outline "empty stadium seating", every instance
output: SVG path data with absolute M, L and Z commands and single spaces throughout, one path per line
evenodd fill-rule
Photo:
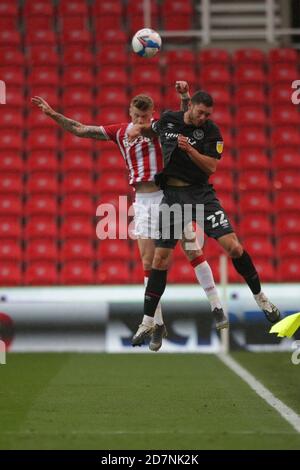
M 116 146 L 108 142 L 79 138 L 60 129 L 55 122 L 30 104 L 30 96 L 41 95 L 53 107 L 79 122 L 97 125 L 128 121 L 129 100 L 137 93 L 147 93 L 153 96 L 157 113 L 167 108 L 179 109 L 180 103 L 173 86 L 175 80 L 184 79 L 189 81 L 192 91 L 204 86 L 213 96 L 216 103 L 213 118 L 219 124 L 225 143 L 225 150 L 216 173 L 211 179 L 217 191 L 217 195 L 265 281 L 299 281 L 300 206 L 299 109 L 291 103 L 291 80 L 299 78 L 299 53 L 296 49 L 277 47 L 267 52 L 251 47 L 240 47 L 231 53 L 221 48 L 203 48 L 199 51 L 184 42 L 174 49 L 165 48 L 150 62 L 128 52 L 129 37 L 143 25 L 142 2 L 107 0 L 91 2 L 83 1 L 38 1 L 14 2 L 3 0 L 0 5 L 0 63 L 1 79 L 7 81 L 6 112 L 0 114 L 0 233 L 0 285 L 35 284 L 39 285 L 143 282 L 143 272 L 135 242 L 120 240 L 97 240 L 95 215 L 98 203 L 112 203 L 118 209 L 118 196 L 130 194 L 125 163 Z M 196 27 L 196 2 L 183 0 L 152 2 L 152 27 L 185 30 Z M 178 247 L 169 278 L 170 282 L 195 282 L 194 271 Z M 207 240 L 204 250 L 219 279 L 218 257 L 222 250 L 213 240 Z M 229 263 L 229 278 L 233 283 L 242 281 Z

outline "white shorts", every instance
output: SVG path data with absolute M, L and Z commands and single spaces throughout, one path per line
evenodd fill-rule
M 150 238 L 152 239 L 159 238 L 158 230 L 159 222 L 159 206 L 163 197 L 163 191 L 159 190 L 154 192 L 148 193 L 136 193 L 135 200 L 133 204 L 134 212 L 134 226 L 135 224 L 134 235 L 138 238 Z

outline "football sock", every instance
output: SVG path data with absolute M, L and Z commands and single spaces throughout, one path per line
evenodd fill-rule
M 242 255 L 238 258 L 233 258 L 232 261 L 234 266 L 236 270 L 245 280 L 253 294 L 258 294 L 261 290 L 261 286 L 259 277 L 255 267 L 249 254 L 244 250 Z
M 154 317 L 155 312 L 161 297 L 164 291 L 166 286 L 167 276 L 167 270 L 162 270 L 152 269 L 149 278 L 147 286 L 145 291 L 144 304 L 144 314 L 150 317 Z
M 212 271 L 208 263 L 202 254 L 190 262 L 195 271 L 195 273 L 199 283 L 203 288 L 213 311 L 216 308 L 222 308 L 222 306 L 218 294 L 215 284 Z
M 154 323 L 159 325 L 163 325 L 164 321 L 163 320 L 162 313 L 161 302 L 159 302 L 155 311 L 154 318 Z M 147 271 L 145 269 L 144 274 L 144 284 L 146 288 L 148 281 L 151 270 Z M 149 325 L 150 325 L 149 319 L 151 318 L 152 323 L 153 325 L 153 318 L 149 317 L 146 315 L 144 315 L 142 323 L 148 326 Z

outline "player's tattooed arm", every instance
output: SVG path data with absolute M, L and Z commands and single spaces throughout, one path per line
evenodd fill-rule
M 43 112 L 54 120 L 64 129 L 70 132 L 79 137 L 83 137 L 96 139 L 101 140 L 107 140 L 107 138 L 99 126 L 91 126 L 85 125 L 77 121 L 71 119 L 59 113 L 52 109 L 48 103 L 40 97 L 37 96 L 32 98 L 32 103 L 38 106 Z
M 190 101 L 189 86 L 187 82 L 185 81 L 176 81 L 175 86 L 176 91 L 177 91 L 180 96 L 181 100 L 181 108 L 180 106 L 181 111 L 185 111 L 184 112 L 188 110 L 189 103 Z

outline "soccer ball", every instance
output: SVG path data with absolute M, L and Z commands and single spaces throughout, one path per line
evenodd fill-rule
M 132 39 L 132 48 L 135 53 L 142 57 L 149 58 L 153 57 L 156 53 L 160 50 L 162 41 L 160 36 L 157 32 L 153 30 L 148 28 L 144 28 L 136 32 Z

